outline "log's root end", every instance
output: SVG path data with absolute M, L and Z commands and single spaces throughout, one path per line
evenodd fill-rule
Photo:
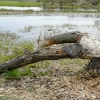
M 98 73 L 98 69 L 93 69 L 87 70 L 85 67 L 82 72 L 81 71 L 80 75 L 76 76 L 79 78 L 77 79 L 88 80 L 92 78 L 95 78 L 100 77 L 100 73 Z M 100 69 L 99 68 L 99 70 L 100 70 Z
M 87 72 L 93 77 L 95 77 L 100 76 L 100 58 L 92 58 L 92 59 L 88 65 L 87 64 L 86 72 Z
M 84 74 L 84 78 L 85 77 L 88 79 L 93 77 L 97 77 L 100 76 L 100 69 L 95 69 L 97 68 L 93 69 L 86 70 L 88 69 L 86 69 L 83 74 Z
M 100 77 L 100 58 L 92 58 L 88 65 L 87 64 L 86 68 L 84 68 L 81 74 L 82 74 L 81 77 L 82 78 L 88 79 L 93 78 Z

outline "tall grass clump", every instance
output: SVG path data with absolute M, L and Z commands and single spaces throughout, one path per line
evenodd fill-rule
M 5 75 L 6 79 L 20 79 L 24 76 L 28 76 L 33 74 L 32 73 L 30 69 L 30 67 L 26 66 L 27 67 L 16 69 L 14 69 L 10 71 L 6 71 Z

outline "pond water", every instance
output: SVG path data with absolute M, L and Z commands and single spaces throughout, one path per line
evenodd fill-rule
M 68 13 L 62 12 L 46 13 L 37 13 L 37 15 L 34 11 L 32 15 L 4 15 L 0 15 L 0 30 L 1 32 L 8 31 L 13 32 L 26 39 L 32 39 L 37 38 L 41 35 L 45 35 L 50 34 L 50 35 L 59 34 L 63 33 L 67 31 L 78 31 L 91 33 L 97 35 L 99 35 L 100 31 L 100 14 L 92 13 Z M 15 10 L 21 9 L 19 10 L 26 9 L 30 9 L 27 7 L 13 7 L 14 11 Z M 36 10 L 42 10 L 37 7 Z M 10 9 L 12 7 L 6 7 Z
M 0 6 L 0 9 L 13 10 L 27 10 L 40 11 L 44 9 L 41 7 L 16 7 L 4 6 Z
M 9 30 L 14 31 L 14 30 L 22 28 L 28 26 L 37 26 L 52 25 L 61 25 L 65 24 L 78 25 L 97 25 L 95 24 L 100 22 L 100 18 L 93 18 L 87 17 L 89 18 L 83 17 L 76 17 L 60 16 L 29 16 L 25 15 L 27 16 L 1 16 L 0 19 L 0 27 L 5 30 Z

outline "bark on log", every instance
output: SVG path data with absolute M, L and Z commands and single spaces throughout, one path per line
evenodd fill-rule
M 6 62 L 2 64 L 0 64 L 0 73 L 2 73 L 8 70 L 16 69 L 17 68 L 22 67 L 29 64 L 34 63 L 41 61 L 48 60 L 56 60 L 64 58 L 85 58 L 85 59 L 89 58 L 94 57 L 91 61 L 87 68 L 88 68 L 88 69 L 93 67 L 94 66 L 98 68 L 100 68 L 99 65 L 100 65 L 99 62 L 100 58 L 99 60 L 100 54 L 100 43 L 94 36 L 87 33 L 83 33 L 85 34 L 78 32 L 68 32 L 70 33 L 66 33 L 50 37 L 45 39 L 40 46 L 41 47 L 45 47 L 46 48 L 39 49 L 37 50 L 22 56 L 23 57 L 18 57 L 10 61 Z M 55 46 L 50 47 L 46 47 L 44 46 L 48 46 L 54 44 L 61 44 L 63 43 L 67 43 L 63 45 L 58 45 L 54 47 Z M 98 57 L 97 59 L 95 58 Z
M 29 64 L 34 63 L 41 61 L 48 60 L 56 60 L 64 58 L 86 58 L 89 56 L 85 55 L 84 57 L 85 52 L 82 51 L 84 51 L 81 45 L 77 43 L 72 43 L 70 44 L 65 44 L 62 46 L 61 44 L 59 47 L 59 45 L 55 47 L 48 47 L 34 51 L 25 55 L 21 57 L 18 57 L 10 61 L 6 62 L 2 64 L 0 64 L 0 73 L 2 73 L 6 71 L 18 68 Z

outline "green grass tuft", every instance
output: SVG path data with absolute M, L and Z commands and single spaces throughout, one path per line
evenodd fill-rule
M 32 75 L 32 73 L 30 69 L 31 68 L 27 66 L 25 67 L 21 70 L 22 69 L 16 69 L 9 71 L 7 71 L 5 75 L 6 79 L 21 79 L 21 77 L 26 76 Z
M 6 79 L 20 79 L 21 75 L 21 72 L 20 74 L 19 69 L 15 69 L 11 71 L 7 71 L 5 75 L 6 77 Z

